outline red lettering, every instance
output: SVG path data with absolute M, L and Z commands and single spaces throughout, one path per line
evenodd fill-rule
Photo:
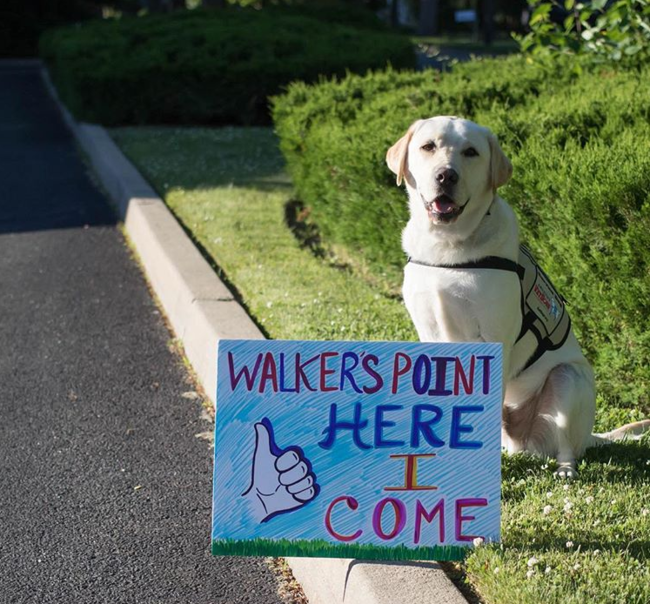
M 457 541 L 465 541 L 472 542 L 475 538 L 483 536 L 477 535 L 462 535 L 462 523 L 466 521 L 470 521 L 475 519 L 475 517 L 470 515 L 463 515 L 463 507 L 483 507 L 488 505 L 487 499 L 483 498 L 469 498 L 467 499 L 458 499 L 455 505 L 456 509 L 455 520 L 455 536 Z
M 372 521 L 375 534 L 383 540 L 390 540 L 396 537 L 404 528 L 406 521 L 406 508 L 403 502 L 397 499 L 391 498 L 385 498 L 380 501 L 375 508 Z M 390 533 L 384 533 L 382 525 L 382 515 L 385 507 L 390 504 L 393 508 L 395 517 L 393 528 Z
M 278 392 L 277 371 L 275 360 L 272 353 L 268 352 L 265 356 L 260 379 L 259 390 L 260 394 L 264 392 L 266 388 L 266 382 L 270 381 L 272 386 L 273 392 Z
M 338 390 L 336 387 L 326 385 L 326 380 L 327 376 L 335 374 L 337 372 L 333 369 L 327 369 L 327 359 L 330 358 L 337 357 L 339 353 L 335 352 L 323 352 L 320 357 L 320 380 L 319 384 L 321 392 L 330 392 Z
M 407 373 L 411 368 L 412 362 L 410 358 L 407 354 L 403 353 L 397 352 L 394 358 L 393 375 L 392 386 L 391 390 L 392 394 L 396 394 L 398 389 L 399 377 Z M 405 360 L 404 366 L 400 369 L 400 359 Z
M 471 354 L 469 369 L 469 380 L 467 377 L 463 368 L 460 358 L 456 357 L 455 361 L 454 380 L 454 387 L 453 392 L 455 396 L 458 396 L 460 391 L 460 383 L 461 381 L 466 395 L 473 395 L 475 366 L 475 356 Z
M 331 515 L 334 508 L 338 503 L 345 502 L 349 509 L 354 511 L 358 509 L 359 505 L 357 500 L 353 497 L 347 496 L 340 496 L 333 500 L 328 507 L 325 518 L 325 524 L 328 531 L 335 539 L 344 542 L 348 542 L 356 540 L 362 535 L 363 531 L 360 529 L 351 535 L 343 535 L 334 530 L 331 520 Z
M 416 544 L 420 543 L 422 518 L 424 518 L 427 523 L 431 523 L 437 514 L 439 517 L 439 543 L 444 543 L 445 539 L 444 503 L 444 499 L 442 499 L 432 508 L 431 512 L 427 512 L 427 511 L 419 500 L 416 501 L 415 519 L 414 542 Z

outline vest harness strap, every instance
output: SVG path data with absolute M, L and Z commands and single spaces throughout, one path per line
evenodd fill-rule
M 455 270 L 472 269 L 488 269 L 508 271 L 517 274 L 520 283 L 522 322 L 521 330 L 515 343 L 519 342 L 529 331 L 537 339 L 537 348 L 522 370 L 527 369 L 540 358 L 545 352 L 558 349 L 564 344 L 570 332 L 571 322 L 566 306 L 566 300 L 557 291 L 550 280 L 525 246 L 521 245 L 518 262 L 496 256 L 490 256 L 470 262 L 454 264 L 433 264 L 415 260 L 409 256 L 407 262 L 429 267 Z

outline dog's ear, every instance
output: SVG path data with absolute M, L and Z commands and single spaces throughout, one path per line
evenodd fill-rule
M 408 146 L 417 127 L 423 120 L 418 120 L 412 124 L 404 135 L 387 151 L 386 158 L 386 162 L 389 168 L 396 176 L 396 181 L 398 186 L 401 184 L 406 172 L 408 150 Z
M 512 177 L 513 168 L 512 164 L 506 156 L 500 146 L 495 135 L 490 132 L 488 138 L 490 149 L 490 183 L 492 190 L 496 193 L 497 188 L 505 184 Z

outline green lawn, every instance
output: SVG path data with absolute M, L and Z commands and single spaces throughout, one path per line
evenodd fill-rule
M 268 129 L 193 129 L 135 128 L 111 131 L 116 141 L 147 177 L 230 282 L 234 283 L 253 316 L 271 338 L 338 339 L 416 339 L 406 311 L 393 292 L 399 287 L 399 275 L 387 274 L 381 283 L 369 277 L 356 258 L 323 253 L 308 225 L 302 225 L 273 135 Z M 558 482 L 552 477 L 552 464 L 522 456 L 503 458 L 503 544 L 480 547 L 462 563 L 467 579 L 484 602 L 504 604 L 598 604 L 602 603 L 649 604 L 650 598 L 650 441 L 643 444 L 627 443 L 590 451 L 579 467 L 580 479 L 571 485 Z M 287 220 L 302 237 L 298 240 L 287 225 Z

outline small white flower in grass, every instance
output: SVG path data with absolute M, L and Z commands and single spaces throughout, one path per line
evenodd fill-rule
M 531 569 L 527 571 L 526 576 L 527 579 L 531 579 L 535 573 L 535 570 L 533 569 Z
M 616 503 L 616 499 L 612 499 L 610 503 L 611 505 L 615 505 Z
M 346 330 L 346 327 L 345 326 L 341 326 L 340 331 L 342 331 L 342 332 Z
M 542 470 L 547 470 L 549 466 L 547 465 L 549 464 L 543 464 L 541 467 Z
M 473 543 L 474 547 L 479 547 L 484 544 L 484 539 L 481 537 L 477 537 L 473 539 Z
M 553 492 L 550 492 L 550 491 L 546 493 L 546 498 L 552 498 L 553 496 Z
M 552 506 L 550 505 L 546 505 L 543 509 L 543 513 L 544 515 L 548 515 L 550 514 L 552 510 Z
M 498 574 L 500 570 L 500 568 L 499 567 L 495 567 L 493 571 L 494 574 Z
M 569 484 L 565 484 L 564 483 L 563 488 L 564 491 L 568 491 L 570 489 L 570 485 Z
M 572 541 L 567 541 L 566 544 L 566 548 L 570 549 L 573 548 L 574 544 Z
M 586 502 L 589 506 L 594 501 L 594 497 L 592 496 L 587 496 L 585 499 L 585 504 Z
M 570 502 L 566 502 L 563 509 L 564 509 L 565 512 L 569 512 L 573 506 L 573 504 L 569 501 Z
M 646 515 L 650 514 L 650 509 L 646 508 L 645 508 L 641 510 L 642 516 L 648 516 Z
M 595 549 L 593 552 L 593 556 L 597 556 L 600 555 L 601 551 L 599 549 Z
M 545 571 L 544 569 L 545 574 L 549 574 L 551 572 L 551 568 L 550 566 L 546 566 Z
M 270 309 L 271 307 L 272 309 L 273 303 L 270 301 L 266 303 L 266 307 Z
M 646 463 L 646 465 L 650 465 L 650 460 L 647 460 Z
M 564 498 L 564 503 L 569 503 L 570 501 L 571 500 L 567 497 Z
M 599 525 L 601 522 L 601 520 L 600 519 L 596 519 L 593 524 L 594 527 Z
M 579 563 L 575 563 L 577 564 L 574 564 L 573 569 L 577 571 L 581 567 Z
M 533 556 L 527 561 L 527 566 L 530 568 L 532 568 L 539 563 L 538 559 Z

